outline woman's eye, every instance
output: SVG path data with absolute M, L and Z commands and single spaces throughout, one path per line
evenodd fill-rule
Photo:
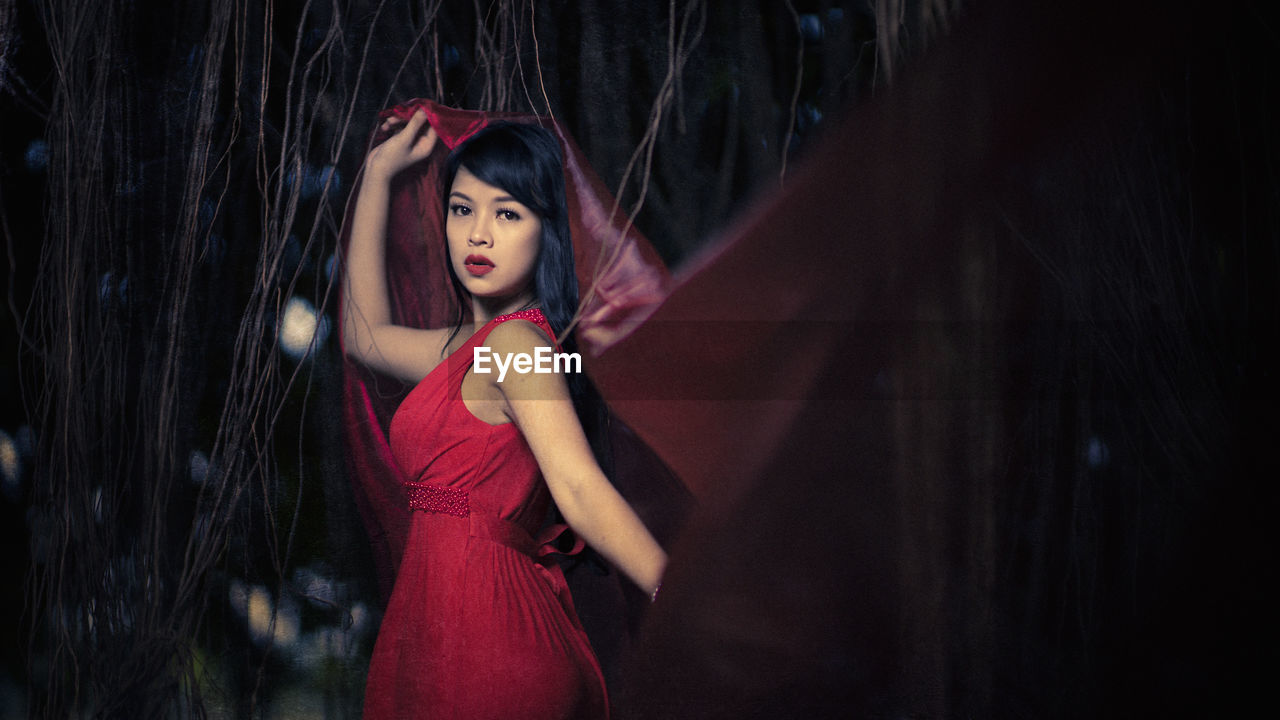
M 450 211 L 453 215 L 460 216 L 465 216 L 470 214 L 471 210 L 468 206 L 457 204 L 452 204 L 450 207 Z
M 500 210 L 498 213 L 498 217 L 507 221 L 517 221 L 520 219 L 520 215 L 516 212 L 511 210 Z

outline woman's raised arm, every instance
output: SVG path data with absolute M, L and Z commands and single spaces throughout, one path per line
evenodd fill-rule
M 447 330 L 422 330 L 392 324 L 385 263 L 385 249 L 389 210 L 391 181 L 398 173 L 428 157 L 436 145 L 437 137 L 422 111 L 418 111 L 400 130 L 371 151 L 365 162 L 363 176 L 351 220 L 351 232 L 345 260 L 345 281 L 343 286 L 342 319 L 344 352 L 355 360 L 372 368 L 409 382 L 418 382 L 440 362 L 443 348 L 449 334 Z M 388 119 L 383 129 L 391 129 L 398 122 Z

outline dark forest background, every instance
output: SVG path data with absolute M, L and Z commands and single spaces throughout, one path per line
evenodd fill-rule
M 969 117 L 955 121 L 998 174 L 990 201 L 947 210 L 965 219 L 941 256 L 898 255 L 886 275 L 919 273 L 977 290 L 974 308 L 932 307 L 945 320 L 903 330 L 894 372 L 937 381 L 936 395 L 980 420 L 964 427 L 935 421 L 920 396 L 899 403 L 899 433 L 917 441 L 899 492 L 879 496 L 904 533 L 890 553 L 901 571 L 900 665 L 870 673 L 894 688 L 861 708 L 880 716 L 1052 717 L 1203 714 L 1276 704 L 1265 688 L 1278 659 L 1273 604 L 1276 356 L 1280 204 L 1275 13 L 1262 1 L 1212 9 L 1177 3 L 1079 4 L 905 0 L 710 2 L 316 2 L 0 0 L 0 223 L 8 258 L 1 336 L 0 526 L 7 557 L 0 634 L 0 717 L 357 716 L 380 603 L 343 465 L 333 279 L 341 214 L 379 109 L 418 96 L 475 109 L 531 111 L 556 116 L 667 261 L 677 269 L 834 143 L 858 146 L 858 122 L 902 101 L 899 89 L 956 83 L 987 91 L 978 72 L 1055 52 L 1042 94 L 1055 116 L 1005 144 Z M 910 165 L 884 194 L 904 198 L 901 227 L 910 228 L 921 205 L 947 205 L 945 179 Z M 866 678 L 856 645 L 814 670 Z M 866 147 L 866 156 L 883 168 L 925 145 Z M 974 354 L 946 322 L 961 316 L 978 329 Z M 842 716 L 835 701 L 808 705 L 809 716 Z M 856 225 L 860 208 L 817 206 L 811 212 L 844 214 Z M 784 706 L 762 704 L 754 712 L 774 717 Z

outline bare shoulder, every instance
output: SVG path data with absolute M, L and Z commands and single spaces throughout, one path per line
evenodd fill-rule
M 553 339 L 546 334 L 543 329 L 531 321 L 520 319 L 514 319 L 503 322 L 493 329 L 486 339 L 485 344 L 497 352 L 510 353 L 530 352 L 539 347 L 553 347 Z
M 575 354 L 567 355 L 555 350 L 553 339 L 539 326 L 526 320 L 508 320 L 492 330 L 485 343 L 486 347 L 476 349 L 476 372 L 492 372 L 496 389 L 509 401 L 530 400 L 564 399 L 568 397 L 566 373 L 582 372 L 581 358 Z

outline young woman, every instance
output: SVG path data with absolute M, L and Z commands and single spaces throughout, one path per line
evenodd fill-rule
M 594 718 L 608 715 L 603 679 L 557 565 L 545 558 L 558 528 L 542 529 L 552 500 L 571 529 L 647 592 L 656 592 L 666 561 L 665 553 L 599 468 L 575 411 L 569 380 L 564 373 L 497 372 L 498 360 L 554 352 L 556 331 L 565 327 L 578 302 L 559 148 L 552 134 L 534 125 L 490 125 L 458 147 L 449 158 L 444 176 L 447 246 L 453 279 L 470 303 L 472 320 L 467 328 L 421 330 L 393 325 L 386 280 L 384 247 L 392 178 L 434 152 L 436 133 L 420 110 L 404 123 L 389 119 L 383 129 L 396 131 L 369 154 L 352 218 L 343 307 L 343 341 L 347 355 L 374 369 L 416 384 L 391 421 L 391 450 L 407 477 L 411 523 L 407 545 L 374 651 L 365 697 L 365 718 Z M 496 362 L 474 367 L 477 350 Z

